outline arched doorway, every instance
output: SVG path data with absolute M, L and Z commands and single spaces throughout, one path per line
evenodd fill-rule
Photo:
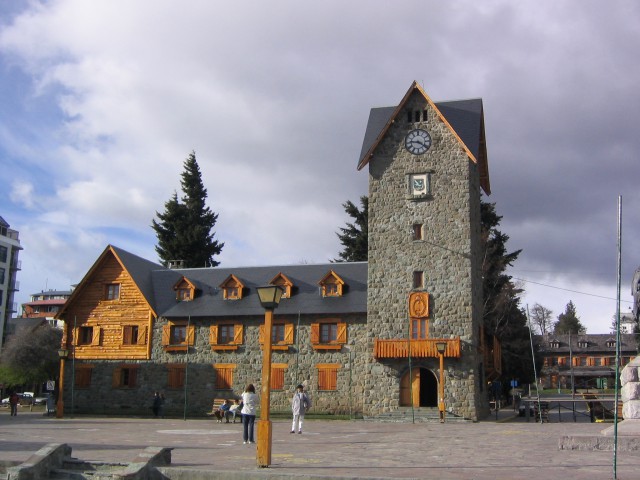
M 433 372 L 425 368 L 417 367 L 407 371 L 401 376 L 400 393 L 400 406 L 429 407 L 436 407 L 437 403 L 438 381 L 436 376 Z

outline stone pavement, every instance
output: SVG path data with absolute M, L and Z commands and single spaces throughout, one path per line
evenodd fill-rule
M 220 424 L 207 419 L 165 419 L 82 417 L 58 419 L 33 412 L 21 412 L 15 417 L 10 417 L 8 411 L 0 410 L 0 463 L 21 462 L 48 443 L 67 443 L 72 449 L 72 456 L 82 460 L 113 462 L 128 462 L 147 446 L 172 447 L 172 466 L 163 471 L 172 480 L 288 478 L 321 479 L 390 479 L 429 478 L 445 480 L 473 479 L 483 480 L 532 478 L 574 480 L 613 479 L 613 451 L 567 451 L 558 449 L 559 438 L 564 435 L 597 435 L 612 424 L 590 423 L 581 417 L 577 423 L 551 418 L 551 423 L 540 424 L 526 421 L 507 410 L 478 423 L 384 423 L 364 421 L 306 421 L 303 435 L 290 434 L 290 421 L 277 419 L 273 423 L 272 466 L 265 469 L 256 468 L 255 445 L 242 445 L 241 424 Z M 617 452 L 617 478 L 623 480 L 640 479 L 640 455 L 636 452 Z

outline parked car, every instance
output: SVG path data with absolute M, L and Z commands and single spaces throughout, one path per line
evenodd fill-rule
M 21 405 L 30 405 L 33 401 L 33 395 L 29 392 L 25 392 L 27 393 L 17 393 L 19 399 L 18 403 Z M 2 405 L 8 405 L 9 403 L 9 397 L 7 397 L 1 400 Z
M 42 396 L 34 397 L 33 400 L 33 404 L 36 405 L 45 405 L 47 402 L 48 398 L 50 394 L 48 393 L 46 393 Z

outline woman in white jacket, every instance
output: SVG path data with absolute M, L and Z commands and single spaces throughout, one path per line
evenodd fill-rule
M 255 443 L 254 438 L 254 428 L 257 406 L 259 401 L 258 396 L 255 392 L 255 388 L 252 384 L 248 384 L 245 389 L 242 395 L 243 405 L 241 412 L 243 421 L 243 443 L 245 444 L 250 443 L 251 444 Z

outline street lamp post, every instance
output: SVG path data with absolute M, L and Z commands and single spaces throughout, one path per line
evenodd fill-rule
M 436 344 L 436 349 L 439 355 L 440 363 L 440 379 L 439 392 L 438 407 L 440 418 L 440 422 L 444 424 L 445 418 L 445 413 L 444 390 L 444 354 L 446 350 L 447 345 L 447 341 L 437 341 Z
M 262 371 L 261 402 L 261 409 L 260 418 L 257 423 L 257 463 L 258 467 L 268 467 L 271 463 L 272 437 L 272 424 L 270 418 L 270 394 L 271 372 L 272 340 L 273 311 L 278 305 L 283 293 L 282 287 L 275 285 L 267 285 L 269 286 L 257 287 L 257 291 L 261 305 L 265 310 L 264 342 L 263 347 L 264 349 Z
M 65 359 L 67 358 L 69 351 L 66 349 L 62 348 L 58 350 L 58 354 L 60 359 L 60 370 L 58 390 L 58 399 L 56 409 L 56 418 L 63 418 L 64 403 L 63 399 L 64 391 L 64 379 Z

